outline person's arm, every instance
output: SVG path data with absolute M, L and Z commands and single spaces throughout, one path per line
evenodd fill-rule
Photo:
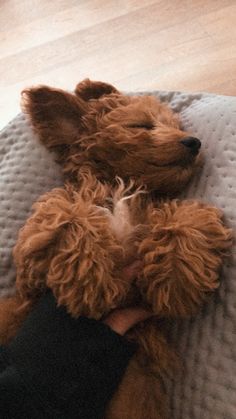
M 57 307 L 56 302 L 51 292 L 47 292 L 41 299 L 26 320 L 18 334 L 9 346 L 0 348 L 0 410 L 2 419 L 44 419 L 98 419 L 102 417 L 106 404 L 110 400 L 120 381 L 128 363 L 135 351 L 134 345 L 130 343 L 123 337 L 111 329 L 116 323 L 116 311 L 111 317 L 111 324 L 106 324 L 95 320 L 82 317 L 76 320 L 69 315 L 63 307 Z

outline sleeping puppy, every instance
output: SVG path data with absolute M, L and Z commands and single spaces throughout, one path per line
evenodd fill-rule
M 65 91 L 44 86 L 23 91 L 23 108 L 30 118 L 32 125 L 40 140 L 48 149 L 55 152 L 65 176 L 65 186 L 51 191 L 41 197 L 34 205 L 32 214 L 21 231 L 13 253 L 17 271 L 16 295 L 1 302 L 0 309 L 1 342 L 5 343 L 10 340 L 34 304 L 46 289 L 51 289 L 59 305 L 64 305 L 73 317 L 84 315 L 100 319 L 114 308 L 140 305 L 152 311 L 154 316 L 131 331 L 128 337 L 138 342 L 139 350 L 130 364 L 119 389 L 107 410 L 106 419 L 161 419 L 169 417 L 163 379 L 177 360 L 158 324 L 160 318 L 184 318 L 194 314 L 209 294 L 217 288 L 219 283 L 219 271 L 224 257 L 231 244 L 231 232 L 222 223 L 222 213 L 217 209 L 195 201 L 181 201 L 169 198 L 182 191 L 196 171 L 199 161 L 200 141 L 181 129 L 179 118 L 172 110 L 152 96 L 126 96 L 108 84 L 86 80 L 78 84 L 73 94 Z M 121 273 L 124 266 L 136 259 L 143 261 L 143 268 L 131 284 L 124 281 Z

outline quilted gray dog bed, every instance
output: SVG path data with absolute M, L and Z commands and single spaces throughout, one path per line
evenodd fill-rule
M 212 300 L 194 320 L 173 324 L 171 331 L 171 336 L 184 361 L 183 372 L 177 381 L 168 383 L 174 419 L 236 419 L 236 413 L 236 257 L 235 253 L 225 266 L 222 276 L 222 286 Z M 14 290 L 14 280 L 15 274 L 11 253 L 18 231 L 30 213 L 32 203 L 37 199 L 39 195 L 62 183 L 60 169 L 54 161 L 53 156 L 38 142 L 24 116 L 20 114 L 0 133 L 0 296 L 10 295 Z M 157 92 L 152 93 L 171 105 L 174 110 L 181 113 L 184 128 L 202 140 L 205 157 L 205 163 L 200 176 L 193 181 L 184 195 L 205 200 L 223 209 L 228 223 L 232 228 L 236 227 L 236 98 L 202 94 L 192 94 Z

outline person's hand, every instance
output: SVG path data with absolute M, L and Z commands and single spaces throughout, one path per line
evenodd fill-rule
M 131 308 L 117 309 L 114 310 L 102 321 L 118 334 L 123 335 L 130 329 L 138 323 L 147 319 L 152 316 L 152 313 L 149 311 L 139 307 L 129 307 Z M 136 277 L 142 265 L 141 261 L 135 261 L 135 262 L 127 266 L 123 270 L 123 276 L 124 280 L 131 281 Z
M 117 309 L 110 313 L 103 321 L 106 324 L 113 330 L 117 333 L 121 335 L 125 335 L 128 331 L 130 329 L 138 323 L 145 320 L 153 315 L 150 311 L 140 308 L 136 308 L 130 307 L 132 308 L 118 309 Z

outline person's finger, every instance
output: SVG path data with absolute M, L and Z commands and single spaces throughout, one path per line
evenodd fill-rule
M 112 328 L 110 329 L 112 329 L 119 334 L 124 335 L 127 331 L 138 323 L 145 320 L 153 315 L 151 312 L 145 309 L 141 308 L 126 308 L 124 309 L 117 309 L 110 313 L 103 321 L 106 324 Z

